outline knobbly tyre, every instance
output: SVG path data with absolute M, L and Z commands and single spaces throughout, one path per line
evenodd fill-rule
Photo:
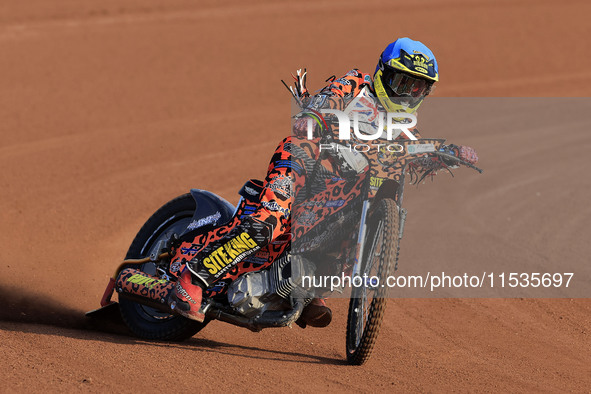
M 447 169 L 463 165 L 481 172 L 479 168 L 454 156 L 441 138 L 397 141 L 404 149 L 395 152 L 379 149 L 364 153 L 354 153 L 354 157 L 345 149 L 322 151 L 307 182 L 308 186 L 294 194 L 292 233 L 238 263 L 232 273 L 211 286 L 204 294 L 204 310 L 206 318 L 203 323 L 188 319 L 175 312 L 174 303 L 169 307 L 169 297 L 186 263 L 172 259 L 182 241 L 252 212 L 258 207 L 263 182 L 251 179 L 239 190 L 240 200 L 236 207 L 212 192 L 195 189 L 168 202 L 153 214 L 139 231 L 128 250 L 125 261 L 117 267 L 103 295 L 100 308 L 86 314 L 93 316 L 118 308 L 124 322 L 132 333 L 144 339 L 175 341 L 188 339 L 205 327 L 211 320 L 218 320 L 257 331 L 267 328 L 301 325 L 299 319 L 306 305 L 315 297 L 326 295 L 326 290 L 304 285 L 303 277 L 327 273 L 355 276 L 378 277 L 381 284 L 396 270 L 406 214 L 402 206 L 405 177 L 410 177 L 410 183 L 418 183 L 442 167 Z M 346 354 L 349 364 L 360 365 L 369 359 L 378 335 L 386 304 L 387 288 L 368 282 L 351 289 L 346 332 Z M 319 169 L 322 155 L 332 155 L 332 160 L 340 161 L 342 172 L 331 174 Z M 330 132 L 319 143 L 335 144 Z M 313 184 L 322 184 L 322 192 L 312 193 Z M 118 292 L 118 303 L 111 300 L 114 291 Z M 277 243 L 293 241 L 288 248 Z

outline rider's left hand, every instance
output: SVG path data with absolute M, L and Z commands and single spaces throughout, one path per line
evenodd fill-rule
M 315 130 L 316 122 L 312 121 L 312 119 L 306 116 L 303 116 L 295 120 L 293 128 L 293 132 L 295 136 L 302 137 L 307 136 L 308 128 L 308 122 L 311 121 L 312 127 L 312 135 L 316 134 L 315 133 Z
M 473 148 L 466 146 L 460 146 L 459 153 L 459 157 L 462 161 L 463 160 L 472 164 L 476 164 L 478 161 L 478 157 L 475 150 Z

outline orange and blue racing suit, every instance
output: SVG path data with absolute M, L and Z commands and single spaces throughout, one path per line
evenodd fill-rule
M 236 216 L 228 223 L 198 235 L 193 240 L 186 240 L 177 248 L 173 260 L 185 262 L 196 281 L 207 288 L 224 277 L 234 279 L 242 273 L 236 266 L 242 261 L 263 251 L 282 237 L 290 233 L 292 202 L 295 190 L 305 182 L 307 172 L 310 168 L 310 159 L 292 153 L 298 143 L 290 136 L 281 141 L 274 153 L 270 162 L 256 209 L 248 215 Z M 370 95 L 374 94 L 371 75 L 353 69 L 339 79 L 332 78 L 331 82 L 316 95 L 311 97 L 306 103 L 307 108 L 315 110 L 326 108 L 341 110 L 365 88 Z M 289 247 L 289 242 L 278 242 L 281 246 L 273 248 L 276 253 L 281 253 Z M 269 260 L 268 264 L 257 265 L 256 269 L 266 268 L 273 260 Z M 294 131 L 294 139 L 301 137 Z M 412 132 L 419 138 L 418 133 L 413 128 Z M 337 171 L 333 166 L 330 171 Z M 318 156 L 311 159 L 317 160 Z

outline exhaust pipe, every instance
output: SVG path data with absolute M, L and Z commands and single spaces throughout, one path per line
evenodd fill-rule
M 289 326 L 299 318 L 304 308 L 305 304 L 300 300 L 296 300 L 295 304 L 292 310 L 288 311 L 266 311 L 260 316 L 253 318 L 248 318 L 223 311 L 221 308 L 211 307 L 206 312 L 206 317 L 250 329 L 251 331 L 258 332 L 265 328 L 276 328 Z

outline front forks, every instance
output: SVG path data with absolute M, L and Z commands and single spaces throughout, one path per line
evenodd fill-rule
M 365 237 L 367 229 L 366 220 L 369 209 L 371 204 L 369 200 L 365 200 L 363 204 L 361 215 L 360 225 L 358 234 L 355 261 L 352 272 L 352 277 L 358 276 L 360 272 L 362 260 L 363 253 L 365 244 Z M 405 208 L 401 208 L 397 205 L 399 213 L 400 220 L 399 221 L 399 233 L 398 237 L 400 241 L 403 236 L 404 228 L 407 215 L 407 211 Z
M 367 227 L 366 224 L 367 213 L 369 209 L 370 205 L 370 201 L 366 199 L 363 203 L 360 223 L 358 235 L 356 251 L 355 260 L 352 272 L 352 277 L 358 276 L 361 268 L 361 260 L 363 255 L 363 251 L 365 242 L 365 236 Z

